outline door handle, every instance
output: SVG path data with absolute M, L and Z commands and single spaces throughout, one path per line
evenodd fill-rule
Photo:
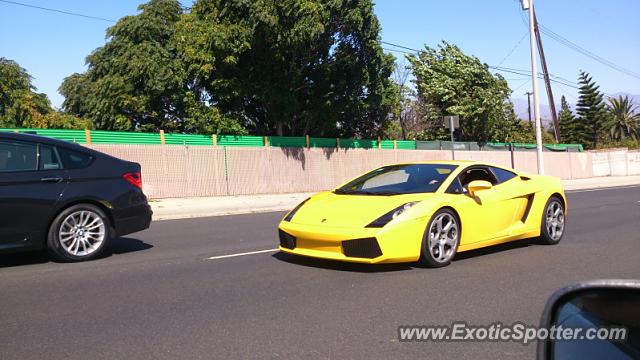
M 41 182 L 52 183 L 58 183 L 62 181 L 63 180 L 62 177 L 45 177 L 40 179 Z

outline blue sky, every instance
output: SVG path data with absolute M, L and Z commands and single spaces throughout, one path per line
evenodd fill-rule
M 378 0 L 374 9 L 382 24 L 382 40 L 414 48 L 437 45 L 441 40 L 456 44 L 467 53 L 475 55 L 487 64 L 520 69 L 530 69 L 529 47 L 525 12 L 520 11 L 519 2 L 514 0 L 462 0 L 454 1 L 416 0 Z M 113 23 L 43 11 L 0 2 L 0 56 L 15 60 L 30 72 L 39 91 L 46 93 L 57 108 L 64 99 L 56 91 L 65 76 L 85 70 L 85 57 L 92 51 L 105 43 L 105 29 Z M 599 0 L 536 0 L 537 17 L 541 24 L 591 52 L 634 72 L 640 73 L 640 0 L 617 0 L 606 2 Z M 606 94 L 621 93 L 640 94 L 640 80 L 611 69 L 562 45 L 542 34 L 550 73 L 575 82 L 580 68 L 590 73 Z M 15 0 L 24 3 L 112 19 L 135 13 L 140 0 L 54 0 Z M 524 75 L 504 74 L 514 91 L 513 98 L 518 101 L 531 87 L 531 82 Z M 563 94 L 573 103 L 577 97 L 576 90 L 565 86 L 553 84 L 557 104 Z M 404 54 L 394 52 L 401 62 Z M 189 5 L 192 1 L 184 0 L 183 5 Z

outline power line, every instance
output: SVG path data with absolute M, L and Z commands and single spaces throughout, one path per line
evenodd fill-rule
M 516 69 L 507 67 L 496 66 L 486 65 L 490 68 L 495 70 L 499 72 L 503 72 L 525 76 L 531 76 L 531 70 Z M 380 42 L 386 45 L 395 47 L 403 50 L 384 48 L 382 48 L 388 51 L 393 51 L 408 54 L 413 54 L 405 50 L 409 50 L 414 52 L 413 53 L 419 52 L 419 50 L 399 44 L 382 41 Z M 579 89 L 576 83 L 556 75 L 550 74 L 549 75 L 552 79 L 549 80 L 575 89 Z M 543 74 L 539 73 L 537 78 L 543 79 Z
M 94 16 L 88 15 L 56 9 L 43 7 L 29 4 L 22 3 L 14 1 L 6 0 L 0 0 L 0 2 L 15 5 L 31 8 L 37 9 L 45 11 L 54 12 L 74 16 L 90 19 L 108 22 L 115 23 L 117 22 L 115 20 Z
M 497 66 L 499 66 L 503 64 L 514 52 L 520 45 L 525 38 L 527 37 L 528 33 L 529 32 L 525 32 L 518 42 L 516 44 L 504 57 L 498 64 Z
M 541 31 L 546 35 L 563 45 L 573 50 L 598 62 L 608 67 L 618 71 L 622 73 L 640 80 L 640 74 L 625 68 L 606 59 L 590 51 L 583 48 L 571 41 L 554 32 L 550 29 L 542 24 L 538 24 Z
M 391 46 L 402 49 L 411 51 L 415 53 L 420 52 L 420 50 L 412 48 L 397 44 L 383 41 L 379 41 L 383 44 Z

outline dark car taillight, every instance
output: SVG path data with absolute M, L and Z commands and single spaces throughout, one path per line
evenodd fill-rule
M 142 190 L 142 182 L 141 173 L 139 172 L 129 172 L 122 175 L 122 177 L 128 182 L 138 188 Z

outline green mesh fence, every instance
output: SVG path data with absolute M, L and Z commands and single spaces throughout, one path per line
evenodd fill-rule
M 90 137 L 91 143 L 100 144 L 162 144 L 160 133 L 121 132 L 90 130 Z M 313 148 L 358 148 L 373 149 L 378 148 L 378 141 L 369 139 L 344 139 L 309 137 L 309 146 Z M 394 147 L 394 140 L 381 140 L 379 148 L 387 150 L 393 149 L 426 150 L 450 150 L 452 146 L 451 141 L 427 141 L 397 140 Z M 85 130 L 47 129 L 11 129 L 5 128 L 0 131 L 28 133 L 79 143 L 88 143 Z M 535 144 L 515 143 L 490 143 L 480 144 L 476 142 L 454 142 L 454 150 L 505 151 L 509 151 L 511 146 L 516 151 L 535 151 Z M 215 143 L 213 135 L 182 134 L 177 133 L 165 133 L 164 137 L 166 145 L 207 146 L 211 146 Z M 261 147 L 265 147 L 265 138 L 261 136 L 217 135 L 216 142 L 218 146 Z M 306 137 L 268 136 L 268 145 L 276 147 L 307 147 Z M 581 144 L 544 144 L 544 151 L 569 152 L 580 152 L 584 151 Z

